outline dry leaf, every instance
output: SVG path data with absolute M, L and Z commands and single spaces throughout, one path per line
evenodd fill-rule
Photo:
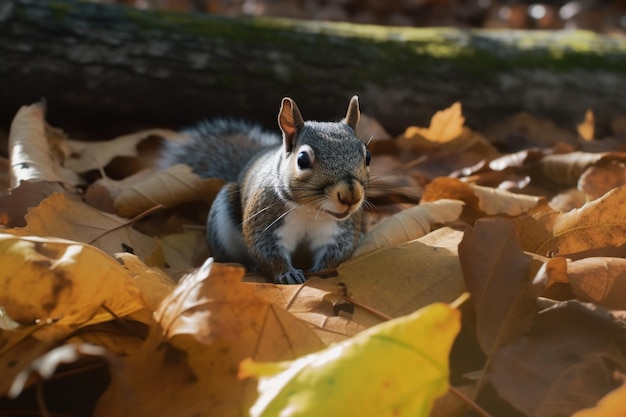
M 582 301 L 591 302 L 609 308 L 617 310 L 626 310 L 626 259 L 603 257 L 591 257 L 573 261 L 558 257 L 550 259 L 546 265 L 545 276 L 538 277 L 549 285 L 557 283 L 565 283 L 570 285 L 572 294 Z
M 225 181 L 215 178 L 203 179 L 192 172 L 191 168 L 185 165 L 176 165 L 149 177 L 144 181 L 130 186 L 126 185 L 114 199 L 114 205 L 118 214 L 125 217 L 133 216 L 157 205 L 161 205 L 165 207 L 171 207 L 184 202 L 203 200 L 211 201 L 217 194 Z
M 176 140 L 183 135 L 174 131 L 163 129 L 152 129 L 121 136 L 107 141 L 95 141 L 85 142 L 69 140 L 68 145 L 71 150 L 71 156 L 66 162 L 66 167 L 78 173 L 83 173 L 92 170 L 101 169 L 107 165 L 116 157 L 134 157 L 138 155 L 137 147 L 143 141 L 151 137 L 157 137 L 169 140 Z
M 364 254 L 380 248 L 394 245 L 416 239 L 430 232 L 433 226 L 438 223 L 440 224 L 457 220 L 462 210 L 464 203 L 456 200 L 444 200 L 446 199 L 424 204 L 408 209 L 402 211 L 386 219 L 376 227 L 365 235 L 355 252 L 354 256 Z
M 509 344 L 496 352 L 487 376 L 501 397 L 525 415 L 541 417 L 570 417 L 576 410 L 593 406 L 606 394 L 621 385 L 621 377 L 626 371 L 626 360 L 619 340 L 626 335 L 619 323 L 613 323 L 614 319 L 600 307 L 573 302 L 563 302 L 541 312 L 530 332 L 517 341 Z
M 259 360 L 286 360 L 324 347 L 307 326 L 280 309 L 257 298 L 251 285 L 239 282 L 243 274 L 243 268 L 214 264 L 209 259 L 201 269 L 182 279 L 173 292 L 165 298 L 155 316 L 159 324 L 139 351 L 123 359 L 123 366 L 112 369 L 112 382 L 97 404 L 94 416 L 174 415 L 182 417 L 215 415 L 225 417 L 242 415 L 255 396 L 254 382 L 237 379 L 237 368 L 242 358 L 253 357 Z
M 421 417 L 427 417 L 435 399 L 447 392 L 449 373 L 448 358 L 451 347 L 460 327 L 460 313 L 445 304 L 437 303 L 423 308 L 410 315 L 386 322 L 367 330 L 353 338 L 288 363 L 260 363 L 250 360 L 242 361 L 240 368 L 240 376 L 245 377 L 255 376 L 259 378 L 259 398 L 250 410 L 250 417 L 276 417 L 336 416 L 351 415 L 365 417 L 393 417 L 402 415 Z M 346 401 L 347 398 L 359 398 L 356 402 Z
M 428 235 L 412 242 L 384 248 L 349 260 L 341 264 L 337 269 L 339 277 L 331 280 L 345 284 L 349 295 L 358 301 L 392 317 L 408 314 L 419 308 L 437 301 L 452 302 L 465 291 L 462 274 L 457 253 L 457 246 L 463 233 L 446 228 L 436 235 L 449 237 L 441 239 L 441 245 L 428 246 L 420 241 L 430 236 Z M 381 319 L 359 309 L 355 309 L 353 320 L 367 327 L 378 323 Z
M 51 150 L 47 135 L 45 117 L 45 107 L 41 102 L 28 106 L 22 106 L 12 121 L 9 142 L 11 166 L 11 188 L 17 187 L 23 181 L 40 181 L 57 182 L 72 187 L 83 182 L 73 172 L 62 167 L 60 163 Z
M 70 326 L 85 325 L 111 319 L 111 315 L 102 309 L 103 305 L 120 317 L 145 308 L 138 291 L 129 273 L 112 258 L 93 247 L 75 242 L 52 238 L 20 237 L 0 233 L 0 264 L 4 265 L 0 272 L 0 305 L 4 306 L 9 316 L 14 320 L 25 325 L 31 325 L 38 321 L 53 319 L 60 326 Z
M 140 294 L 145 304 L 151 312 L 155 312 L 164 298 L 169 295 L 175 286 L 174 281 L 160 269 L 147 266 L 134 255 L 127 253 L 120 253 L 115 255 L 115 258 L 121 261 L 123 265 L 128 271 L 133 278 L 135 285 L 139 288 Z
M 585 192 L 590 199 L 597 199 L 611 190 L 622 185 L 626 184 L 626 165 L 623 161 L 613 160 L 606 164 L 599 164 L 588 168 L 580 177 L 578 181 L 578 189 Z
M 626 203 L 626 187 L 622 186 L 608 193 L 599 199 L 589 202 L 579 209 L 575 209 L 567 213 L 549 212 L 538 213 L 530 217 L 519 217 L 516 222 L 523 248 L 527 251 L 550 257 L 557 255 L 564 256 L 571 253 L 581 252 L 593 248 L 612 246 L 619 246 L 626 243 L 626 212 L 623 208 Z
M 345 287 L 337 284 L 335 280 L 314 278 L 309 279 L 302 285 L 280 285 L 268 283 L 254 284 L 255 293 L 260 297 L 278 307 L 282 308 L 309 325 L 310 327 L 326 345 L 343 341 L 365 329 L 364 325 L 358 323 L 351 319 L 351 315 L 347 315 L 342 307 L 348 308 L 347 303 L 342 297 Z
M 488 215 L 502 215 L 517 216 L 521 214 L 541 210 L 549 210 L 544 198 L 540 197 L 514 193 L 502 190 L 465 183 L 455 178 L 440 177 L 431 182 L 424 190 L 422 201 L 437 201 L 443 199 L 453 199 L 465 202 L 462 218 L 470 224 L 479 218 Z
M 476 311 L 478 340 L 483 351 L 490 356 L 508 342 L 514 341 L 530 328 L 536 309 L 535 301 L 545 286 L 543 282 L 532 282 L 536 266 L 531 256 L 523 252 L 513 221 L 501 219 L 480 219 L 474 228 L 466 231 L 458 249 L 460 262 L 462 266 L 466 284 Z
M 581 410 L 572 415 L 571 417 L 624 417 L 626 408 L 626 384 L 623 385 L 607 394 L 606 396 L 601 399 L 595 407 Z
M 101 212 L 79 201 L 57 193 L 44 200 L 41 205 L 29 211 L 26 217 L 27 226 L 11 231 L 20 234 L 31 234 L 39 236 L 53 236 L 88 243 L 102 250 L 111 255 L 121 252 L 130 252 L 136 254 L 139 258 L 144 259 L 154 253 L 157 249 L 157 244 L 155 239 L 142 234 L 134 230 L 128 220 L 106 213 Z
M 593 111 L 590 109 L 588 109 L 585 114 L 585 118 L 581 123 L 577 125 L 577 130 L 581 138 L 585 141 L 593 141 L 595 132 L 595 124 Z
M 404 136 L 409 138 L 419 136 L 433 142 L 444 143 L 454 140 L 462 134 L 465 120 L 462 114 L 462 107 L 460 102 L 456 102 L 448 108 L 437 112 L 431 119 L 429 128 L 410 127 L 405 131 Z
M 537 173 L 546 179 L 557 184 L 567 186 L 575 186 L 583 173 L 590 166 L 597 163 L 606 156 L 605 154 L 580 152 L 571 152 L 565 154 L 547 155 L 538 162 L 537 167 Z

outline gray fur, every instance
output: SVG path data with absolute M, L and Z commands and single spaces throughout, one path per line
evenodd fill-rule
M 237 181 L 239 174 L 250 159 L 265 147 L 280 144 L 281 140 L 279 135 L 265 131 L 258 125 L 245 121 L 229 119 L 217 119 L 209 121 L 201 121 L 196 125 L 181 132 L 191 137 L 192 143 L 177 143 L 167 142 L 161 156 L 159 167 L 164 168 L 177 164 L 187 164 L 198 175 L 204 178 L 219 177 L 231 182 Z

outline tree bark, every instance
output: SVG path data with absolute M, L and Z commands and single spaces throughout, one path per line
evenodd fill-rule
M 295 98 L 305 118 L 324 120 L 341 118 L 352 95 L 360 95 L 362 111 L 376 118 L 393 133 L 413 124 L 427 124 L 432 113 L 460 100 L 469 126 L 479 127 L 524 109 L 569 124 L 582 120 L 585 110 L 592 107 L 600 123 L 617 114 L 626 114 L 626 40 L 583 32 L 546 32 L 395 28 L 268 19 L 229 19 L 196 14 L 150 11 L 71 0 L 0 0 L 0 116 L 5 126 L 20 106 L 46 98 L 51 120 L 105 133 L 123 124 L 181 126 L 202 118 L 220 116 L 252 118 L 274 127 L 280 99 L 286 95 Z

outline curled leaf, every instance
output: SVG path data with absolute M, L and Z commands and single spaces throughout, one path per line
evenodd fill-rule
M 423 204 L 402 211 L 386 219 L 364 237 L 361 243 L 355 252 L 354 257 L 380 248 L 417 239 L 431 231 L 432 226 L 437 223 L 444 223 L 453 221 L 458 219 L 461 213 L 464 203 L 461 201 L 445 199 Z

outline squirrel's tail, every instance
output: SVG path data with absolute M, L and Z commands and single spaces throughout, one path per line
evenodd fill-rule
M 186 129 L 181 132 L 189 137 L 190 141 L 180 142 L 167 142 L 164 147 L 159 160 L 160 167 L 165 168 L 180 163 L 189 165 L 195 173 L 204 178 L 219 177 L 231 182 L 236 181 L 239 174 L 249 160 L 263 148 L 276 145 L 281 143 L 280 136 L 265 131 L 258 125 L 243 121 L 230 119 L 217 119 L 208 121 L 202 121 L 192 127 Z

